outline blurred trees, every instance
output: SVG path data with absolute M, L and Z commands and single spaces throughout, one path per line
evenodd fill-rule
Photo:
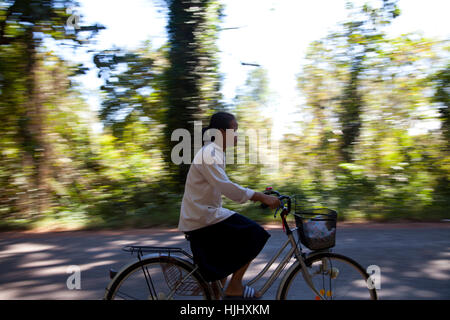
M 225 109 L 235 114 L 239 124 L 239 148 L 226 152 L 235 154 L 234 163 L 226 168 L 233 181 L 258 190 L 269 184 L 283 192 L 301 194 L 308 205 L 322 205 L 338 209 L 342 218 L 401 218 L 433 219 L 447 217 L 450 200 L 450 146 L 448 42 L 424 38 L 421 34 L 408 34 L 389 38 L 383 30 L 400 14 L 395 1 L 379 1 L 360 7 L 349 5 L 349 17 L 327 36 L 310 44 L 298 80 L 298 87 L 307 102 L 298 109 L 303 116 L 296 133 L 287 135 L 280 141 L 278 170 L 270 167 L 272 159 L 263 158 L 272 152 L 271 129 L 274 109 L 267 72 L 262 68 L 253 69 L 231 106 L 222 103 L 216 42 L 223 8 L 218 0 L 165 0 L 168 10 L 168 43 L 157 49 L 148 41 L 135 50 L 108 49 L 95 53 L 94 62 L 103 80 L 101 108 L 97 114 L 88 107 L 74 77 L 85 71 L 84 66 L 65 61 L 44 45 L 49 39 L 60 45 L 87 45 L 90 38 L 103 27 L 98 25 L 68 28 L 68 8 L 77 7 L 76 1 L 3 1 L 0 6 L 0 226 L 25 225 L 36 220 L 63 221 L 90 226 L 148 226 L 160 223 L 176 224 L 188 166 L 175 166 L 170 159 L 172 147 L 180 142 L 170 140 L 173 130 L 183 128 L 193 133 L 193 121 L 202 120 L 204 124 L 215 111 Z M 260 212 L 253 212 L 254 204 L 238 205 L 225 201 L 233 209 L 259 219 Z M 93 132 L 92 127 L 98 120 L 104 124 L 103 132 Z M 436 130 L 430 124 L 440 122 Z
M 71 41 L 79 45 L 87 43 L 88 38 L 79 37 L 82 31 L 96 33 L 102 26 L 84 26 L 68 29 L 69 11 L 79 5 L 74 1 L 17 1 L 2 2 L 0 26 L 1 114 L 11 120 L 4 123 L 5 128 L 2 142 L 7 146 L 2 154 L 0 176 L 2 180 L 2 211 L 5 217 L 31 219 L 67 212 L 89 214 L 87 220 L 110 221 L 128 214 L 137 219 L 150 213 L 156 204 L 162 209 L 165 201 L 173 202 L 173 206 L 179 205 L 179 194 L 176 202 L 169 200 L 171 191 L 182 191 L 188 166 L 179 167 L 172 164 L 170 154 L 172 147 L 171 136 L 173 129 L 184 128 L 193 133 L 193 120 L 205 120 L 208 113 L 221 108 L 216 41 L 222 6 L 216 1 L 167 1 L 169 12 L 169 45 L 153 50 L 148 42 L 134 53 L 118 49 L 103 50 L 95 55 L 94 62 L 105 82 L 101 89 L 105 95 L 99 115 L 105 126 L 103 134 L 94 135 L 91 130 L 92 123 L 82 122 L 74 107 L 61 114 L 53 104 L 57 99 L 59 104 L 75 104 L 85 112 L 86 105 L 79 99 L 77 104 L 70 93 L 76 88 L 69 78 L 83 71 L 82 66 L 70 66 L 59 59 L 58 65 L 64 70 L 58 78 L 44 65 L 50 61 L 52 54 L 42 46 L 44 38 Z M 44 91 L 44 85 L 47 81 L 53 84 Z M 67 112 L 73 112 L 75 118 L 68 117 Z M 161 215 L 161 221 L 171 218 Z M 53 99 L 48 103 L 45 94 Z M 39 51 L 45 52 L 38 58 Z M 10 171 L 14 167 L 17 173 Z
M 432 80 L 434 83 L 435 92 L 433 96 L 433 101 L 439 104 L 439 108 L 440 116 L 442 123 L 442 130 L 447 144 L 446 148 L 449 153 L 450 151 L 450 110 L 449 112 L 450 104 L 450 94 L 449 90 L 450 86 L 450 63 L 444 69 L 440 70 L 432 76 Z
M 429 218 L 445 215 L 446 210 L 442 203 L 438 205 L 433 199 L 438 195 L 448 194 L 448 186 L 442 178 L 449 175 L 447 163 L 448 155 L 442 152 L 442 147 L 447 144 L 445 136 L 445 116 L 442 111 L 447 109 L 445 99 L 445 71 L 436 70 L 446 58 L 440 42 L 428 39 L 416 34 L 408 34 L 395 38 L 388 38 L 381 28 L 388 23 L 400 13 L 393 2 L 384 1 L 377 10 L 366 5 L 340 25 L 341 30 L 311 44 L 306 57 L 306 62 L 299 76 L 299 87 L 306 96 L 302 135 L 286 138 L 283 143 L 292 156 L 285 155 L 283 161 L 293 164 L 292 180 L 299 179 L 298 186 L 308 193 L 312 201 L 339 208 L 341 212 L 349 217 L 390 218 L 395 217 L 412 218 L 416 217 Z M 434 106 L 435 101 L 440 101 L 442 130 L 416 134 L 418 124 L 437 119 Z M 295 150 L 303 150 L 302 155 L 295 155 Z M 434 99 L 429 92 L 435 92 Z M 446 196 L 437 196 L 442 200 Z
M 353 4 L 349 3 L 346 6 L 350 9 L 349 16 L 349 20 L 343 23 L 341 32 L 332 33 L 328 39 L 333 45 L 337 47 L 337 52 L 333 52 L 340 67 L 345 69 L 346 77 L 343 84 L 343 90 L 337 98 L 339 100 L 340 108 L 338 115 L 342 133 L 340 152 L 343 162 L 352 162 L 352 158 L 353 146 L 358 138 L 360 133 L 361 125 L 361 115 L 363 107 L 362 93 L 361 91 L 363 74 L 369 68 L 367 61 L 374 58 L 374 55 L 381 50 L 380 46 L 384 41 L 383 27 L 391 23 L 391 21 L 399 15 L 399 10 L 396 4 L 397 0 L 387 0 L 382 2 L 380 8 L 372 7 L 368 4 L 363 5 L 362 8 L 354 8 Z
M 167 63 L 165 47 L 153 51 L 150 41 L 146 41 L 142 47 L 132 52 L 117 49 L 105 50 L 96 54 L 94 58 L 94 62 L 99 70 L 99 77 L 103 78 L 105 82 L 101 89 L 104 95 L 99 116 L 105 126 L 111 129 L 116 138 L 123 139 L 124 127 L 135 119 L 139 119 L 147 124 L 152 131 L 158 130 L 157 126 L 163 123 L 164 112 L 162 98 L 163 74 L 167 68 Z
M 227 169 L 233 180 L 256 190 L 264 189 L 269 179 L 268 173 L 270 169 L 270 159 L 267 158 L 272 150 L 271 138 L 272 134 L 271 130 L 273 123 L 269 114 L 269 107 L 267 104 L 270 99 L 269 81 L 267 71 L 260 67 L 249 72 L 245 85 L 239 91 L 235 98 L 233 112 L 238 120 L 238 146 L 233 150 L 227 150 Z M 234 159 L 232 163 L 228 161 L 229 153 L 233 153 Z
M 440 157 L 437 162 L 437 166 L 433 166 L 436 173 L 436 185 L 433 199 L 435 207 L 440 208 L 450 208 L 450 110 L 450 66 L 448 63 L 444 68 L 436 72 L 431 78 L 434 89 L 433 101 L 437 103 L 441 122 L 441 129 L 443 141 L 439 146 L 440 150 Z
M 67 81 L 63 78 L 61 82 L 46 81 L 43 75 L 52 72 L 46 67 L 42 51 L 42 44 L 45 38 L 56 40 L 68 40 L 80 45 L 79 31 L 90 31 L 91 36 L 103 27 L 98 25 L 85 27 L 71 33 L 66 32 L 66 23 L 69 16 L 66 12 L 67 7 L 76 5 L 75 1 L 29 1 L 17 0 L 15 1 L 3 1 L 0 10 L 0 21 L 1 111 L 4 116 L 2 133 L 6 136 L 2 140 L 8 146 L 3 156 L 7 166 L 2 170 L 6 188 L 2 194 L 2 202 L 8 202 L 8 211 L 13 207 L 17 207 L 18 211 L 27 215 L 44 212 L 50 208 L 51 196 L 51 189 L 50 182 L 52 173 L 51 166 L 53 151 L 47 123 L 49 116 L 49 105 L 58 94 L 65 90 Z M 57 74 L 46 75 L 56 80 Z M 15 169 L 10 172 L 8 167 L 9 163 Z M 14 185 L 14 197 L 10 192 Z M 17 161 L 11 161 L 12 156 Z
M 169 10 L 167 28 L 169 40 L 167 46 L 152 52 L 149 44 L 139 52 L 125 52 L 119 49 L 106 50 L 97 54 L 94 60 L 101 73 L 105 76 L 105 84 L 101 89 L 107 94 L 102 104 L 101 118 L 106 125 L 112 128 L 115 136 L 120 138 L 120 132 L 133 116 L 146 117 L 148 129 L 160 138 L 159 143 L 153 146 L 160 149 L 164 156 L 168 181 L 171 181 L 173 190 L 182 191 L 189 166 L 184 164 L 178 165 L 173 164 L 171 157 L 172 148 L 180 141 L 172 141 L 172 132 L 177 129 L 187 129 L 193 137 L 194 129 L 194 121 L 207 121 L 206 115 L 223 108 L 220 102 L 221 96 L 216 43 L 222 8 L 218 1 L 212 0 L 193 1 L 179 0 L 167 0 L 166 4 Z M 191 159 L 194 152 L 192 147 Z

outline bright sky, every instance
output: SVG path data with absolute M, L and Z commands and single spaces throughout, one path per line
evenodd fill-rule
M 297 117 L 295 113 L 303 103 L 301 94 L 296 88 L 296 75 L 299 73 L 308 44 L 323 37 L 346 17 L 345 0 L 224 0 L 226 16 L 222 27 L 242 27 L 237 30 L 227 30 L 221 32 L 218 46 L 221 51 L 220 60 L 220 71 L 224 76 L 222 90 L 226 102 L 231 103 L 237 92 L 237 88 L 243 85 L 252 67 L 241 65 L 241 62 L 258 63 L 268 71 L 271 90 L 273 94 L 270 104 L 271 114 L 274 118 L 274 129 L 278 137 L 287 131 Z M 117 46 L 132 49 L 138 47 L 144 40 L 151 39 L 154 47 L 158 47 L 166 41 L 166 16 L 162 7 L 156 8 L 153 0 L 79 0 L 81 4 L 80 12 L 83 16 L 80 25 L 98 22 L 107 28 L 96 36 L 97 42 L 91 47 L 100 50 Z M 450 0 L 400 0 L 399 5 L 402 12 L 390 27 L 390 34 L 395 35 L 419 30 L 426 36 L 450 40 L 450 32 L 448 16 Z M 98 92 L 101 81 L 95 76 L 97 72 L 93 71 L 80 79 L 86 89 L 88 101 L 94 110 L 98 108 L 100 103 Z M 92 61 L 91 55 L 79 53 L 69 58 L 76 61 Z M 158 0 L 160 7 L 163 0 Z

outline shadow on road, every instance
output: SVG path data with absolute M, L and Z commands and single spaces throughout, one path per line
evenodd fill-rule
M 109 282 L 108 271 L 110 267 L 119 268 L 136 257 L 120 250 L 126 245 L 171 246 L 181 247 L 190 252 L 189 245 L 182 233 L 175 231 L 149 229 L 137 230 L 102 232 L 64 232 L 37 234 L 13 233 L 2 233 L 0 243 L 0 299 L 102 299 L 105 288 Z M 449 228 L 444 226 L 429 228 L 389 228 L 385 229 L 345 228 L 338 230 L 337 244 L 334 251 L 348 256 L 359 262 L 362 266 L 377 265 L 381 270 L 381 289 L 379 295 L 381 299 L 450 299 L 450 245 Z M 245 278 L 253 277 L 277 250 L 286 237 L 280 229 L 270 229 L 271 237 L 261 253 L 252 264 Z M 68 269 L 72 264 L 81 268 L 81 290 L 68 290 L 66 283 L 69 276 Z M 275 297 L 277 281 L 264 297 L 271 300 Z

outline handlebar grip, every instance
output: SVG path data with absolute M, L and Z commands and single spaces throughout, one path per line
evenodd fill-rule
M 272 189 L 272 187 L 267 187 L 265 191 L 263 193 L 267 195 L 275 194 L 281 202 L 283 200 L 287 199 L 288 201 L 288 212 L 292 211 L 291 210 L 291 197 L 286 195 L 282 195 L 277 191 Z M 268 206 L 262 203 L 261 206 L 261 208 L 268 208 Z M 276 210 L 275 215 L 276 217 L 276 214 L 281 207 Z

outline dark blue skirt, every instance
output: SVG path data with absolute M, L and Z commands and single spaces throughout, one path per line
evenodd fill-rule
M 235 272 L 255 258 L 263 248 L 270 236 L 270 234 L 259 225 L 253 221 L 237 213 L 216 224 L 185 233 L 189 241 L 195 264 L 197 264 L 202 275 L 206 281 L 213 281 L 222 279 Z

